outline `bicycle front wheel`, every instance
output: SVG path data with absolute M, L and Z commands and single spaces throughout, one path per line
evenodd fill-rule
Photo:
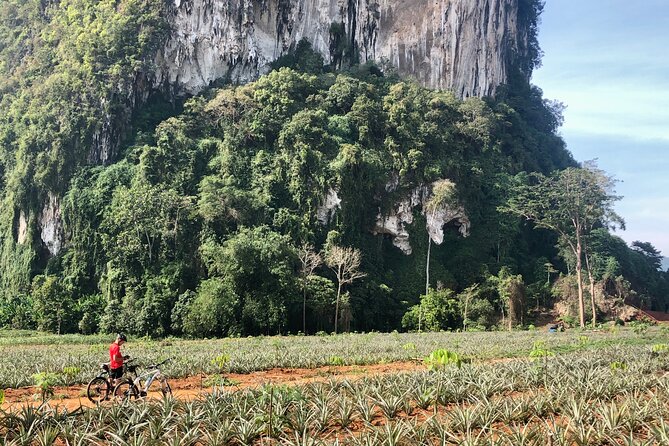
M 114 390 L 114 398 L 119 401 L 126 401 L 132 399 L 137 399 L 139 396 L 139 391 L 132 381 L 123 381 L 116 386 Z
M 164 398 L 171 397 L 172 395 L 172 391 L 170 386 L 167 380 L 162 380 L 161 383 L 161 390 L 163 397 Z
M 89 400 L 95 404 L 98 404 L 107 399 L 110 391 L 109 384 L 108 380 L 104 377 L 98 376 L 90 381 L 87 387 L 87 396 Z

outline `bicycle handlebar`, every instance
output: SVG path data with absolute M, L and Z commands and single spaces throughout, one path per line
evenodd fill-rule
M 171 358 L 168 358 L 161 362 L 156 364 L 153 364 L 149 366 L 147 367 L 151 369 L 156 369 L 170 361 L 171 361 Z
M 152 364 L 146 367 L 149 369 L 154 369 L 158 368 L 163 365 L 172 360 L 172 358 L 168 358 L 163 361 L 159 363 L 155 364 Z M 137 358 L 130 358 L 124 361 L 124 365 L 126 365 L 132 362 L 136 361 Z

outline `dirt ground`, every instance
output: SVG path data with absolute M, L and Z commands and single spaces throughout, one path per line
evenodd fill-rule
M 424 365 L 418 362 L 398 362 L 387 364 L 360 366 L 329 366 L 310 369 L 289 369 L 283 368 L 245 374 L 229 374 L 224 376 L 234 385 L 225 387 L 231 390 L 262 386 L 270 384 L 275 385 L 300 385 L 315 382 L 323 382 L 333 379 L 357 379 L 369 376 L 398 373 L 425 369 Z M 91 407 L 95 405 L 86 398 L 86 385 L 66 387 L 58 387 L 54 389 L 54 396 L 49 402 L 51 407 L 72 411 L 84 407 Z M 177 398 L 184 400 L 192 400 L 212 392 L 212 387 L 206 385 L 208 376 L 204 375 L 198 375 L 181 379 L 169 379 L 173 394 Z M 41 402 L 38 389 L 34 387 L 24 387 L 22 388 L 5 390 L 5 401 L 1 408 L 6 411 L 17 410 L 26 405 L 39 406 Z M 148 399 L 161 399 L 158 386 L 154 384 L 155 391 L 149 392 Z M 113 402 L 106 402 L 102 404 L 113 404 Z

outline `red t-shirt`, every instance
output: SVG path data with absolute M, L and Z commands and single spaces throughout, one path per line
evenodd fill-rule
M 110 359 L 110 367 L 111 369 L 115 369 L 119 368 L 123 366 L 123 361 L 122 357 L 120 353 L 120 346 L 116 343 L 112 343 L 109 349 Z M 114 358 L 118 355 L 121 359 L 117 361 Z

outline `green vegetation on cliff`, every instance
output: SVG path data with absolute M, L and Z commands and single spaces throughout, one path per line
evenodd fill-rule
M 164 2 L 157 0 L 22 2 L 11 0 L 0 5 L 0 177 L 3 204 L 0 216 L 0 325 L 64 332 L 124 331 L 151 336 L 179 335 L 208 336 L 349 330 L 390 330 L 394 329 L 488 327 L 500 321 L 522 324 L 530 306 L 548 303 L 558 270 L 565 274 L 558 284 L 568 296 L 571 261 L 552 232 L 534 229 L 514 216 L 498 212 L 519 172 L 546 173 L 576 165 L 556 132 L 561 122 L 561 105 L 544 100 L 541 91 L 518 74 L 493 99 L 458 99 L 449 92 L 427 90 L 366 65 L 343 72 L 328 72 L 319 56 L 302 43 L 296 53 L 277 61 L 276 70 L 248 85 L 209 90 L 178 107 L 148 98 L 152 55 L 166 32 Z M 610 296 L 637 296 L 661 307 L 667 280 L 654 268 L 653 248 L 640 243 L 634 251 L 599 227 L 589 247 L 597 251 L 596 278 Z M 334 265 L 331 254 L 340 246 L 361 254 L 358 279 L 346 282 Z M 433 185 L 449 184 L 449 198 L 431 210 Z M 441 245 L 426 230 L 439 233 L 434 214 L 449 212 Z M 305 249 L 320 260 L 307 271 L 303 260 Z M 470 225 L 468 238 L 460 236 L 456 225 Z M 533 47 L 531 68 L 538 61 L 539 49 Z M 405 221 L 396 229 L 382 220 Z
M 68 0 L 54 1 L 32 0 L 7 0 L 0 3 L 0 186 L 2 190 L 2 210 L 0 214 L 0 283 L 7 292 L 27 289 L 33 274 L 43 268 L 45 255 L 37 228 L 41 212 L 52 197 L 60 197 L 69 187 L 70 180 L 83 164 L 113 162 L 125 128 L 144 91 L 151 59 L 167 30 L 164 0 Z

